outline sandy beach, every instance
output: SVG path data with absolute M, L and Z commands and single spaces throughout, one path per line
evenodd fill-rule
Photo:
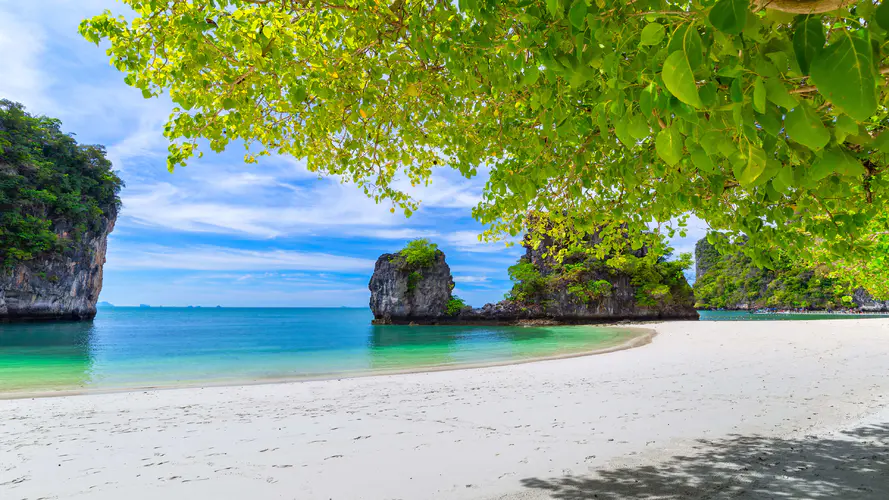
M 776 322 L 682 322 L 645 325 L 659 332 L 649 345 L 606 354 L 496 367 L 323 381 L 146 391 L 0 401 L 0 499 L 52 498 L 139 499 L 449 499 L 508 500 L 616 498 L 800 498 L 889 499 L 889 319 L 868 319 Z

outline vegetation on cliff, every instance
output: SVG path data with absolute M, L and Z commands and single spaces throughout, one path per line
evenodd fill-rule
M 853 300 L 854 286 L 849 277 L 841 278 L 830 272 L 829 268 L 823 266 L 806 268 L 797 266 L 789 259 L 778 261 L 772 270 L 755 266 L 752 260 L 738 249 L 733 253 L 721 254 L 704 238 L 696 245 L 697 264 L 701 267 L 694 288 L 696 307 L 717 309 L 724 308 L 732 309 L 781 308 L 824 309 L 849 308 L 856 305 Z
M 532 262 L 530 252 L 507 270 L 514 284 L 506 299 L 521 304 L 539 304 L 546 308 L 547 302 L 564 290 L 570 300 L 584 305 L 611 297 L 617 281 L 627 278 L 635 293 L 636 306 L 646 307 L 663 306 L 689 302 L 692 291 L 683 274 L 692 264 L 692 254 L 681 254 L 677 260 L 671 260 L 642 252 L 634 252 L 627 248 L 621 253 L 600 259 L 587 252 L 576 251 L 556 258 L 549 255 L 559 252 L 555 247 L 547 247 L 540 261 Z
M 405 247 L 394 255 L 391 260 L 401 271 L 408 272 L 408 290 L 412 291 L 423 277 L 423 269 L 431 267 L 434 263 L 437 255 L 440 251 L 437 245 L 424 238 L 418 238 L 408 242 Z
M 27 114 L 22 105 L 5 100 L 0 100 L 0 257 L 0 269 L 47 254 L 62 252 L 85 232 L 99 230 L 103 215 L 117 208 L 119 201 L 117 194 L 123 183 L 114 172 L 102 146 L 78 144 L 72 136 L 62 132 L 60 120 Z

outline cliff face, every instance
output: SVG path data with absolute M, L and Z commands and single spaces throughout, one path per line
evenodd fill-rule
M 838 309 L 856 309 L 867 312 L 889 312 L 889 301 L 875 301 L 865 289 L 851 290 L 841 281 L 821 276 L 812 269 L 798 268 L 787 265 L 776 269 L 762 269 L 754 266 L 751 260 L 740 252 L 729 255 L 721 255 L 703 238 L 696 245 L 696 268 L 695 299 L 698 307 L 707 309 L 750 310 L 762 308 L 825 310 Z
M 369 286 L 371 292 L 370 307 L 375 319 L 374 324 L 392 324 L 416 322 L 434 322 L 445 316 L 454 283 L 443 252 L 437 251 L 431 265 L 427 267 L 417 268 L 406 265 L 398 254 L 384 254 L 378 258 Z
M 0 321 L 67 319 L 74 320 L 92 319 L 96 313 L 96 304 L 102 287 L 103 269 L 106 255 L 107 239 L 115 224 L 117 213 L 115 208 L 111 207 L 102 218 L 100 231 L 87 231 L 71 243 L 69 249 L 60 254 L 54 254 L 18 263 L 9 270 L 0 270 Z M 61 224 L 53 229 L 61 236 L 66 236 L 73 228 Z

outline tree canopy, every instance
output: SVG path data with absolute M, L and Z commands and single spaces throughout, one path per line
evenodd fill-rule
M 394 184 L 399 177 L 426 184 L 435 168 L 450 167 L 471 178 L 482 168 L 490 172 L 483 198 L 472 214 L 490 227 L 490 235 L 522 232 L 528 211 L 547 212 L 567 236 L 599 231 L 606 247 L 629 234 L 637 248 L 660 237 L 643 231 L 655 224 L 665 232 L 682 231 L 685 216 L 695 215 L 726 236 L 717 243 L 747 236 L 745 250 L 757 265 L 769 265 L 777 249 L 796 258 L 861 261 L 885 243 L 889 142 L 886 102 L 889 4 L 874 0 L 421 0 L 124 0 L 137 14 L 129 19 L 107 12 L 82 22 L 81 35 L 97 44 L 107 39 L 111 61 L 147 98 L 167 91 L 176 105 L 164 132 L 170 141 L 168 168 L 183 165 L 203 147 L 220 152 L 232 143 L 247 143 L 247 163 L 270 153 L 306 158 L 310 170 L 356 183 L 378 201 L 389 200 L 410 215 L 419 202 Z

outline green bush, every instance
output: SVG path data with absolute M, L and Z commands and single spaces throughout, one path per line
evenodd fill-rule
M 403 258 L 406 265 L 412 268 L 426 268 L 431 267 L 434 263 L 438 250 L 437 244 L 431 243 L 428 239 L 423 238 L 410 241 L 398 254 Z
M 542 276 L 536 266 L 523 257 L 518 263 L 508 268 L 508 273 L 510 278 L 514 283 L 513 287 L 505 298 L 521 302 L 532 302 L 537 300 L 538 296 L 544 292 L 547 288 L 548 280 Z
M 456 315 L 466 307 L 467 305 L 464 300 L 455 295 L 450 298 L 447 304 L 447 308 L 446 311 L 448 315 Z
M 413 291 L 416 287 L 419 282 L 423 278 L 422 274 L 416 271 L 412 271 L 408 276 L 407 287 L 408 291 Z
M 0 257 L 0 265 L 9 267 L 18 262 L 32 259 L 42 254 L 62 252 L 71 242 L 60 239 L 54 228 L 61 224 L 75 228 L 68 236 L 73 239 L 87 230 L 100 230 L 102 216 L 120 205 L 117 194 L 123 185 L 106 158 L 103 146 L 80 145 L 69 135 L 61 132 L 59 120 L 43 117 L 36 117 L 25 112 L 22 105 L 6 100 L 0 100 Z

